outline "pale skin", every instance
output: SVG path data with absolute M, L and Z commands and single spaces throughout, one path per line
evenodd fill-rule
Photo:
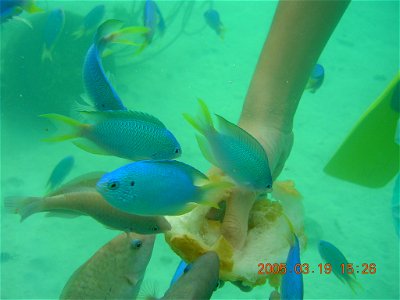
M 277 8 L 271 28 L 260 55 L 243 107 L 238 125 L 254 136 L 264 148 L 268 156 L 270 169 L 274 180 L 279 176 L 290 153 L 293 143 L 293 119 L 301 97 L 311 72 L 331 35 L 347 7 L 350 1 L 340 1 L 320 0 L 316 1 L 299 0 L 295 1 L 280 1 Z M 222 226 L 222 233 L 235 249 L 241 249 L 246 241 L 249 212 L 255 201 L 255 193 L 236 188 L 233 192 L 233 196 L 227 202 L 225 215 Z

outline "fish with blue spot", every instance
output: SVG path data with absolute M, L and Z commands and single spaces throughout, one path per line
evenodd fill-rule
M 203 15 L 204 17 L 206 22 L 210 28 L 214 30 L 221 39 L 224 39 L 225 31 L 226 31 L 224 26 L 221 21 L 219 13 L 215 9 L 209 8 Z
M 144 5 L 143 20 L 143 25 L 149 29 L 149 30 L 145 35 L 146 44 L 150 44 L 152 41 L 157 30 L 161 35 L 164 34 L 165 30 L 165 22 L 161 12 L 156 2 L 152 0 L 146 0 Z
M 73 33 L 72 35 L 77 39 L 81 38 L 83 36 L 87 35 L 96 29 L 104 17 L 105 13 L 105 6 L 103 5 L 96 5 L 84 18 L 83 23 L 78 30 Z
M 32 27 L 32 25 L 26 20 L 19 17 L 20 14 L 24 11 L 31 13 L 36 13 L 43 12 L 43 10 L 35 4 L 34 0 L 0 0 L 0 18 L 1 24 L 12 19 L 17 19 L 22 21 L 28 25 L 28 26 Z
M 47 60 L 52 61 L 53 57 L 52 53 L 63 31 L 65 23 L 65 14 L 63 9 L 55 9 L 49 12 L 46 22 L 44 32 L 44 42 L 42 54 L 41 59 L 42 61 Z
M 314 93 L 322 86 L 324 79 L 325 74 L 324 67 L 320 64 L 316 64 L 313 69 L 307 84 L 306 89 L 307 90 L 312 93 Z

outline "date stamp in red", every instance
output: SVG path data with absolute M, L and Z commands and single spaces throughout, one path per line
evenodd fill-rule
M 289 269 L 285 263 L 258 263 L 258 275 L 283 274 L 289 273 L 302 274 L 329 274 L 333 273 L 350 274 L 362 274 L 364 275 L 371 274 L 369 275 L 376 274 L 377 268 L 375 263 L 365 263 L 357 264 L 351 263 L 341 264 L 336 266 L 336 270 L 334 270 L 332 265 L 328 263 L 320 263 L 315 267 L 314 267 L 307 263 L 299 263 L 293 266 L 295 267 Z

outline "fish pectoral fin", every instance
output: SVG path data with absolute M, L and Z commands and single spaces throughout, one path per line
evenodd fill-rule
M 73 141 L 73 144 L 79 148 L 80 148 L 85 151 L 93 154 L 104 155 L 111 155 L 94 143 L 88 140 L 82 140 L 80 141 Z

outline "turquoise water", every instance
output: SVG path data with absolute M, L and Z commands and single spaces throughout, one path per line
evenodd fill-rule
M 305 298 L 399 299 L 399 241 L 393 226 L 391 203 L 394 181 L 379 189 L 370 189 L 329 177 L 322 169 L 364 111 L 382 92 L 399 70 L 399 3 L 394 1 L 354 1 L 350 5 L 331 38 L 319 60 L 326 70 L 325 83 L 315 94 L 304 93 L 296 114 L 294 127 L 295 145 L 279 179 L 293 179 L 304 198 L 305 215 L 318 223 L 322 230 L 322 238 L 333 243 L 355 264 L 376 263 L 377 273 L 357 276 L 364 289 L 356 295 L 333 275 L 304 274 Z M 182 160 L 205 172 L 209 167 L 196 144 L 193 131 L 180 114 L 195 111 L 197 97 L 203 98 L 211 110 L 233 122 L 237 121 L 247 89 L 276 7 L 276 2 L 262 1 L 253 2 L 235 1 L 213 2 L 227 28 L 224 41 L 205 25 L 202 15 L 208 2 L 159 2 L 159 6 L 166 16 L 167 32 L 138 57 L 132 57 L 129 48 L 104 59 L 104 65 L 111 75 L 112 82 L 127 107 L 152 114 L 161 119 L 180 141 L 183 151 Z M 13 20 L 1 26 L 1 196 L 41 196 L 45 191 L 45 184 L 55 164 L 66 155 L 75 155 L 75 165 L 68 179 L 90 171 L 114 169 L 126 163 L 123 159 L 86 153 L 68 142 L 50 144 L 39 141 L 48 134 L 49 123 L 38 118 L 39 114 L 52 112 L 73 115 L 73 104 L 83 92 L 81 69 L 84 56 L 90 44 L 90 37 L 74 42 L 70 35 L 79 25 L 81 19 L 97 2 L 91 1 L 83 4 L 50 1 L 37 4 L 46 9 L 61 7 L 66 11 L 65 29 L 53 52 L 53 62 L 40 62 L 44 14 L 22 15 L 33 23 L 33 29 L 20 22 Z M 1 236 L 1 299 L 57 298 L 71 274 L 98 249 L 117 234 L 89 218 L 64 219 L 48 218 L 36 213 L 21 224 L 18 216 L 6 214 L 2 207 Z M 158 236 L 144 282 L 155 286 L 159 296 L 163 295 L 180 259 L 167 245 L 162 236 Z M 267 285 L 255 288 L 249 294 L 228 283 L 214 294 L 212 298 L 267 299 L 272 289 Z M 130 2 L 106 2 L 106 17 L 125 19 L 131 7 Z M 321 262 L 318 252 L 310 245 L 302 254 L 302 261 L 314 266 Z

